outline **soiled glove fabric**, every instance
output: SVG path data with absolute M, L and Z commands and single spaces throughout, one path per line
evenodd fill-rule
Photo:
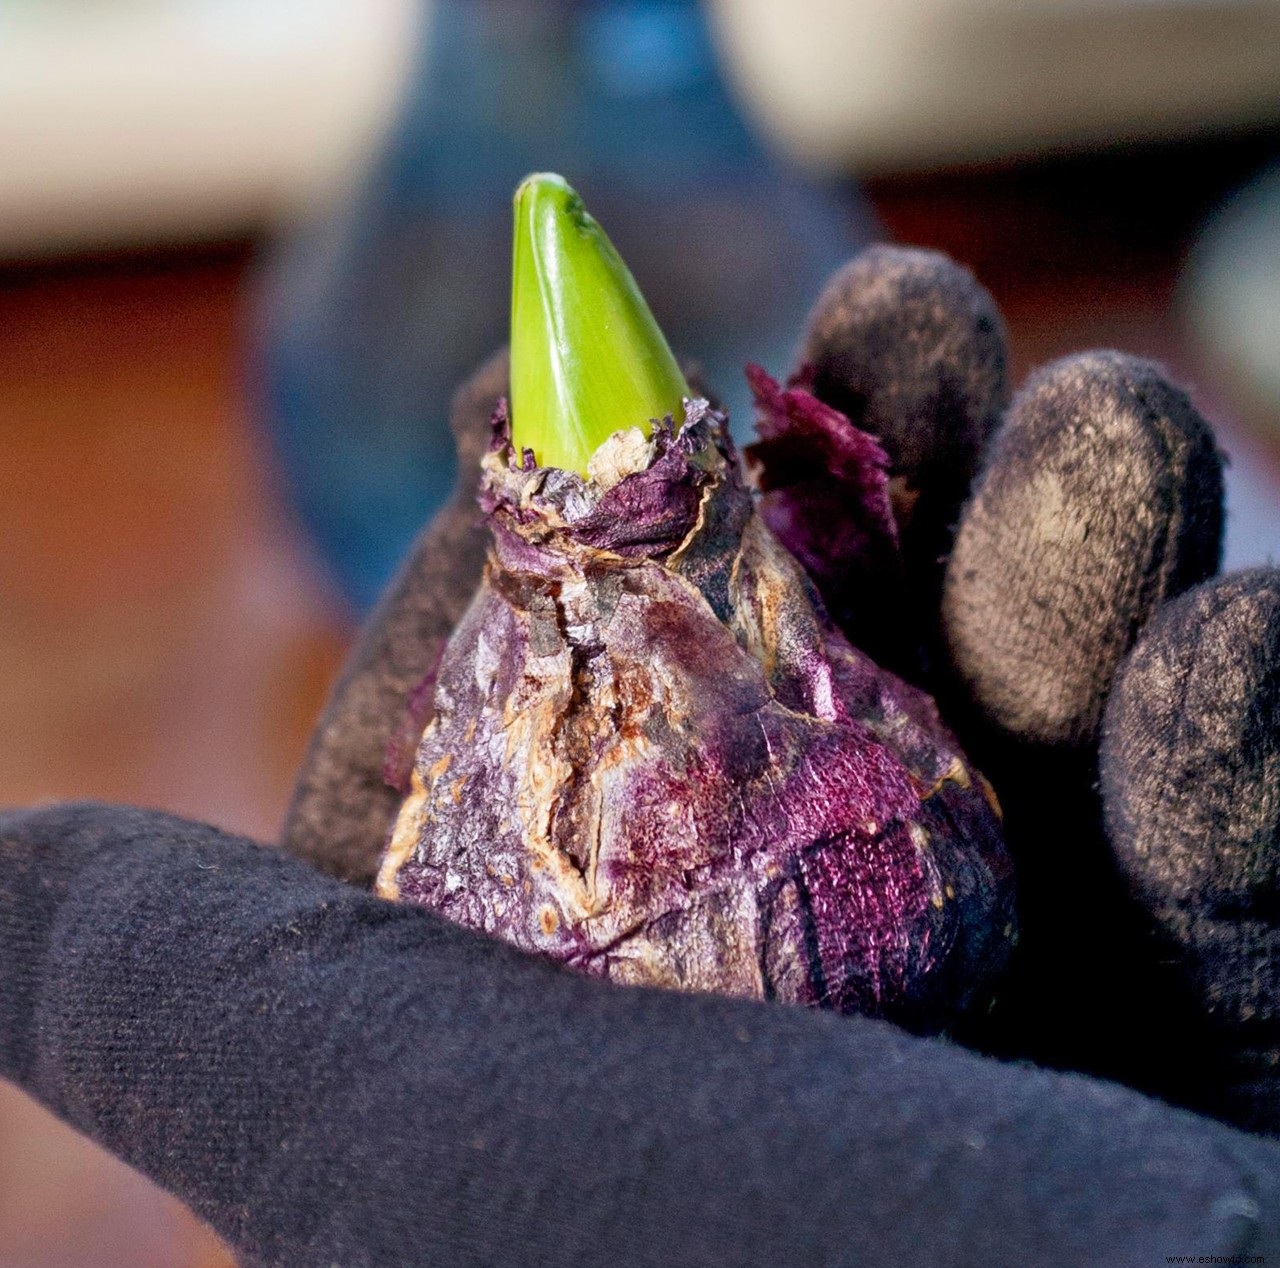
M 947 714 L 964 724 L 977 761 L 999 791 L 1018 868 L 1023 940 L 1012 980 L 979 1043 L 1000 1052 L 1107 1075 L 1206 1109 L 1219 1084 L 1210 1050 L 1180 972 L 1154 938 L 1151 918 L 1120 875 L 1104 831 L 1096 789 L 1098 736 L 1103 709 L 1118 667 L 1147 621 L 1165 601 L 1213 574 L 1222 546 L 1221 467 L 1210 430 L 1187 399 L 1151 363 L 1113 353 L 1086 353 L 1044 367 L 1017 394 L 963 514 L 948 563 L 942 610 L 952 675 Z
M 53 807 L 0 818 L 0 1072 L 193 1205 L 252 1265 L 570 1264 L 1137 1263 L 1162 1255 L 1280 1254 L 1280 1145 L 1091 1078 L 998 1061 L 874 1022 L 783 1007 L 614 987 L 568 974 L 418 910 L 384 903 L 366 893 L 397 798 L 381 783 L 384 755 L 429 716 L 422 683 L 477 582 L 486 544 L 465 474 L 458 495 L 421 539 L 358 645 L 314 735 L 284 831 L 285 854 L 158 814 L 100 806 Z M 970 1020 L 956 1037 L 990 1052 L 1108 1076 L 1262 1131 L 1277 1131 L 1276 607 L 1280 584 L 1270 570 L 1214 582 L 1221 532 L 1221 473 L 1210 430 L 1154 365 L 1113 354 L 1089 354 L 1048 367 L 1024 387 L 984 452 L 1005 402 L 1003 341 L 993 304 L 968 275 L 938 256 L 876 247 L 836 276 L 816 309 L 804 342 L 814 387 L 882 439 L 903 543 L 902 569 L 876 601 L 906 595 L 882 654 L 933 691 L 1002 799 L 1021 886 L 1022 943 L 995 1011 Z M 497 358 L 454 403 L 463 468 L 473 469 L 506 368 Z M 876 628 L 830 577 L 829 607 Z
M 10 815 L 0 822 L 0 946 L 0 1068 L 64 1118 L 184 1198 L 253 1265 L 486 1265 L 598 1264 L 742 1268 L 759 1265 L 1139 1263 L 1157 1254 L 1263 1254 L 1280 1250 L 1280 1146 L 1161 1105 L 1114 1085 L 998 1063 L 873 1022 L 768 1005 L 616 987 L 559 971 L 421 910 L 387 904 L 272 851 L 175 818 L 86 804 Z
M 1182 988 L 1184 1007 L 1216 1065 L 1202 1092 L 1188 1099 L 1245 1125 L 1276 1133 L 1280 1124 L 1280 849 L 1280 571 L 1269 568 L 1246 571 L 1197 587 L 1163 609 L 1144 632 L 1121 671 L 1104 718 L 1101 769 L 1107 829 L 1120 869 L 1152 919 L 1153 936 Z

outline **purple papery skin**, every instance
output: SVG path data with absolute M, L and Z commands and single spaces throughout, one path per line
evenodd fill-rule
M 889 493 L 889 459 L 875 438 L 855 426 L 846 415 L 821 401 L 809 390 L 810 374 L 805 368 L 789 380 L 785 390 L 760 367 L 749 364 L 746 374 L 756 401 L 758 441 L 747 447 L 744 455 L 761 494 L 759 513 L 781 543 L 798 559 L 816 585 L 830 616 L 841 629 L 849 629 L 860 605 L 896 592 L 900 567 L 897 530 Z
M 572 967 L 619 981 L 784 1000 L 890 1017 L 921 1030 L 940 1028 L 989 990 L 1007 959 L 1013 930 L 1012 877 L 993 804 L 925 697 L 854 650 L 828 620 L 804 573 L 757 515 L 719 413 L 693 400 L 681 428 L 657 427 L 644 466 L 608 485 L 515 461 L 498 418 L 498 442 L 486 460 L 480 497 L 494 534 L 484 582 L 445 650 L 435 682 L 434 715 L 418 747 L 409 790 L 383 860 L 378 892 L 421 904 Z

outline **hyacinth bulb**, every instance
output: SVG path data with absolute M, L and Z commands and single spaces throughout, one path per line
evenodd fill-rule
M 431 693 L 431 717 L 397 785 L 405 796 L 381 863 L 379 893 L 419 904 L 574 969 L 620 982 L 764 998 L 880 1015 L 929 1031 L 986 999 L 1009 954 L 1014 928 L 1012 874 L 993 801 L 924 694 L 879 668 L 835 629 L 802 568 L 760 516 L 721 413 L 688 392 L 624 265 L 560 179 L 534 176 L 518 192 L 510 420 L 500 410 L 478 490 L 492 542 L 480 588 L 415 701 Z M 869 539 L 893 535 L 885 454 L 870 437 L 843 448 L 833 471 L 848 485 Z M 785 392 L 756 370 L 752 379 L 774 441 L 853 425 L 797 386 Z
M 647 435 L 651 423 L 669 416 L 679 422 L 688 388 L 666 340 L 624 262 L 574 190 L 557 174 L 541 173 L 526 177 L 515 193 L 511 323 L 511 436 L 517 451 L 530 448 L 539 464 L 586 474 L 590 456 L 612 433 L 638 425 Z

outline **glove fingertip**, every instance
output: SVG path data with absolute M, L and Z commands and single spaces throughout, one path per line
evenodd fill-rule
M 876 244 L 859 254 L 831 279 L 811 314 L 802 348 L 803 362 L 812 368 L 814 393 L 877 438 L 890 458 L 891 473 L 899 482 L 898 514 L 905 538 L 912 538 L 910 521 L 919 515 L 951 523 L 1008 397 L 1004 325 L 992 297 L 967 270 L 936 251 Z M 910 496 L 912 514 L 904 514 L 904 495 Z
M 1004 326 L 992 297 L 967 271 L 940 252 L 878 244 L 861 252 L 833 276 L 811 312 L 801 350 L 801 370 L 812 392 L 877 440 L 888 460 L 888 492 L 898 544 L 894 580 L 872 605 L 863 600 L 858 635 L 880 660 L 913 679 L 928 678 L 938 639 L 938 608 L 944 558 L 983 451 L 1008 400 Z
M 1217 579 L 1181 595 L 1157 614 L 1121 668 L 1105 713 L 1100 760 L 1109 836 L 1118 857 L 1154 903 L 1246 907 L 1270 894 L 1280 901 L 1280 796 L 1274 773 L 1280 766 L 1280 569 L 1258 568 Z
M 1214 572 L 1221 554 L 1223 473 L 1211 430 L 1182 392 L 1151 362 L 1113 352 L 1089 352 L 1054 362 L 1032 377 L 1014 401 L 960 522 L 943 589 L 943 618 L 953 668 L 978 719 L 1013 741 L 1085 748 L 1095 742 L 1101 714 L 1118 663 L 1159 604 Z
M 1105 712 L 1099 764 L 1107 830 L 1115 858 L 1222 1053 L 1221 1085 L 1207 1106 L 1252 1129 L 1280 1132 L 1280 783 L 1280 569 L 1258 568 L 1210 581 L 1180 596 L 1156 615 L 1122 666 Z

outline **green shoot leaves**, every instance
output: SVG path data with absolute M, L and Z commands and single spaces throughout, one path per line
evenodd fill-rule
M 650 422 L 670 414 L 679 423 L 688 387 L 668 345 L 625 263 L 573 189 L 558 175 L 544 173 L 527 176 L 515 193 L 511 338 L 511 422 L 513 447 L 532 449 L 539 464 L 586 473 L 589 456 L 614 432 L 637 425 L 648 435 Z

